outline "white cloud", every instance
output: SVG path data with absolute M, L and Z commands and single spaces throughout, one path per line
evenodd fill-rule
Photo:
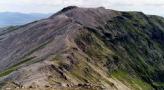
M 1 0 L 0 3 L 0 9 L 1 13 L 3 11 L 23 12 L 28 12 L 26 13 L 33 12 L 39 12 L 44 13 L 55 12 L 60 9 L 66 6 L 73 5 L 75 5 L 83 7 L 96 7 L 103 6 L 107 8 L 119 10 L 129 10 L 142 11 L 149 14 L 153 14 L 164 15 L 164 12 L 162 12 L 164 9 L 164 0 Z

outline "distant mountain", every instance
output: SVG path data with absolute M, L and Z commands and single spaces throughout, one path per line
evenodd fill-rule
M 28 23 L 32 21 L 37 20 L 48 17 L 50 14 L 33 13 L 27 14 L 23 13 L 11 12 L 0 12 L 0 27 L 8 26 L 13 25 L 20 25 Z

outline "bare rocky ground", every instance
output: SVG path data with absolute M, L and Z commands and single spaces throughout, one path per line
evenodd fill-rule
M 104 7 L 96 8 L 83 8 L 72 6 L 65 8 L 57 13 L 48 18 L 30 23 L 22 26 L 12 27 L 6 30 L 0 31 L 0 84 L 2 90 L 152 90 L 157 88 L 161 90 L 163 81 L 157 78 L 162 78 L 163 73 L 157 74 L 158 71 L 163 72 L 163 43 L 160 41 L 164 40 L 164 19 L 156 16 L 147 16 L 140 12 L 121 12 L 103 8 Z M 161 84 L 157 83 L 155 82 L 160 82 Z

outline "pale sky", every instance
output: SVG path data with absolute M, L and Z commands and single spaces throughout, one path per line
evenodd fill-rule
M 0 0 L 0 12 L 15 12 L 32 13 L 54 13 L 62 8 L 67 6 L 74 5 L 82 7 L 98 7 L 102 6 L 106 8 L 117 10 L 126 11 L 141 11 L 147 14 L 152 14 L 157 15 L 164 16 L 164 0 Z

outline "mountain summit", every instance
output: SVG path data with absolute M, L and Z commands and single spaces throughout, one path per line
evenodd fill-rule
M 65 8 L 48 18 L 37 21 L 24 25 L 16 27 L 11 27 L 5 30 L 0 31 L 0 88 L 3 90 L 7 89 L 16 90 L 37 90 L 35 89 L 44 90 L 164 90 L 164 44 L 163 42 L 164 38 L 164 18 L 151 15 L 146 15 L 141 12 L 123 12 L 106 9 L 102 7 L 96 8 L 84 8 L 73 6 Z

